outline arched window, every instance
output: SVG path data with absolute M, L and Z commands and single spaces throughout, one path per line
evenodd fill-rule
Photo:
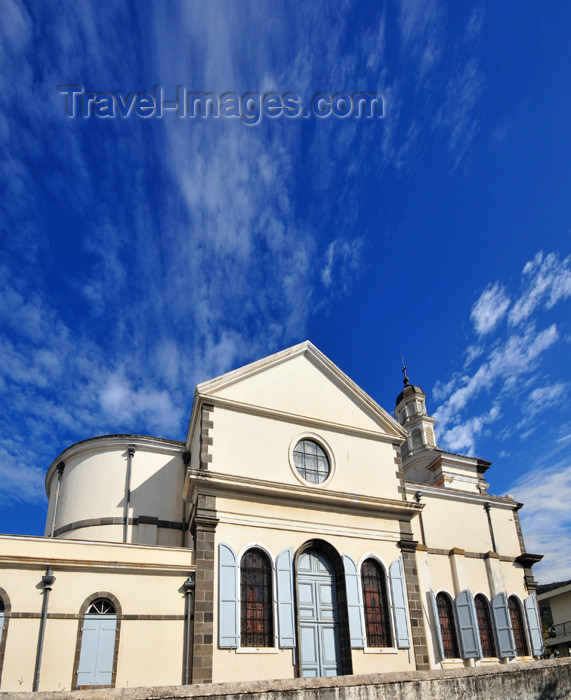
M 87 609 L 86 614 L 103 615 L 114 615 L 116 612 L 115 608 L 113 604 L 109 599 L 103 598 L 99 598 L 92 602 Z
M 361 566 L 361 576 L 363 595 L 364 609 L 368 647 L 392 647 L 392 641 L 386 585 L 386 578 L 385 573 L 381 566 L 373 559 L 367 559 Z
M 483 657 L 496 657 L 496 652 L 488 600 L 480 594 L 475 597 L 475 604 L 477 620 L 481 644 Z
M 459 658 L 459 651 L 455 625 L 452 602 L 450 598 L 447 594 L 441 592 L 436 596 L 443 648 L 445 658 Z
M 6 591 L 0 586 L 0 689 L 2 686 L 1 682 L 2 680 L 3 662 L 4 662 L 8 629 L 10 620 L 11 606 L 10 599 Z
M 516 649 L 517 656 L 525 656 L 529 654 L 523 623 L 523 619 L 521 609 L 519 602 L 515 596 L 510 596 L 508 600 L 510 614 Z
M 417 428 L 412 431 L 412 435 L 413 449 L 417 449 L 423 447 L 423 438 L 421 430 Z
M 114 685 L 116 657 L 115 656 L 118 627 L 117 607 L 112 600 L 106 597 L 98 597 L 85 603 L 83 619 L 80 618 L 81 642 L 75 689 L 85 687 L 110 687 Z
M 250 549 L 243 555 L 240 565 L 240 577 L 241 589 L 240 593 L 241 609 L 241 629 L 240 642 L 241 646 L 254 647 L 274 647 L 273 627 L 272 567 L 268 557 L 261 549 Z

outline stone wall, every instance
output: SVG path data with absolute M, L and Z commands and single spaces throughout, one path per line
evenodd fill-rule
M 226 683 L 222 684 L 97 690 L 68 692 L 0 693 L 0 698 L 11 697 L 21 700 L 162 700 L 173 698 L 191 698 L 195 700 L 211 700 L 217 698 L 227 700 L 457 700 L 515 700 L 561 700 L 571 698 L 571 659 L 553 660 L 441 671 L 421 671 L 378 675 L 346 676 L 331 678 Z

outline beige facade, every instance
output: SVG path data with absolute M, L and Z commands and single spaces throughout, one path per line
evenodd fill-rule
M 406 381 L 393 418 L 308 342 L 198 386 L 185 443 L 124 434 L 90 439 L 69 447 L 52 463 L 45 478 L 49 507 L 44 538 L 5 537 L 0 538 L 0 594 L 4 607 L 0 659 L 0 690 L 60 689 L 81 686 L 129 686 L 383 672 L 497 663 L 539 655 L 532 565 L 539 557 L 525 552 L 518 516 L 519 502 L 489 495 L 483 476 L 490 463 L 441 451 L 434 441 L 434 421 L 426 412 L 423 392 Z M 487 653 L 481 614 L 484 599 L 494 654 Z

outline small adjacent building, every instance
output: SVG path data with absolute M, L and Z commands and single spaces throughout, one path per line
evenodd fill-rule
M 545 643 L 549 652 L 561 657 L 569 657 L 571 649 L 571 582 L 561 583 L 563 584 L 548 586 L 548 590 L 538 593 L 537 597 L 542 610 L 547 606 L 551 614 L 545 638 Z
M 49 504 L 45 537 L 0 536 L 0 690 L 61 689 L 163 685 L 371 673 L 503 663 L 542 656 L 543 647 L 532 567 L 541 557 L 526 551 L 518 516 L 522 503 L 489 494 L 484 476 L 491 463 L 441 450 L 435 442 L 434 419 L 427 414 L 424 393 L 406 378 L 392 417 L 313 345 L 305 342 L 197 386 L 186 440 L 180 442 L 145 436 L 116 435 L 91 438 L 66 448 L 45 474 Z

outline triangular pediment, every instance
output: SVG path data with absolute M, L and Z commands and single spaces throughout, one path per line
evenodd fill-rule
M 224 400 L 353 428 L 380 433 L 401 440 L 406 436 L 400 425 L 382 408 L 310 342 L 306 342 L 275 354 L 199 385 L 197 389 L 198 396 L 218 398 Z

